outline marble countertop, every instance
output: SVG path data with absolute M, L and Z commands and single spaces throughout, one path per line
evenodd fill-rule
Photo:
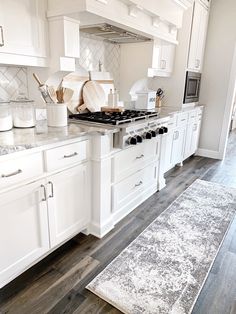
M 35 128 L 31 128 L 21 129 L 13 128 L 12 130 L 5 132 L 0 132 L 0 156 L 23 150 L 29 149 L 46 145 L 83 136 L 94 134 L 98 133 L 102 135 L 112 133 L 119 131 L 116 128 L 107 126 L 104 127 L 87 125 L 83 123 L 76 123 L 70 122 L 67 127 L 60 127 L 56 128 L 48 127 L 46 120 L 38 121 L 38 122 Z

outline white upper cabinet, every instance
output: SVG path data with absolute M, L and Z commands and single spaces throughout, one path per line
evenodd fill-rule
M 188 69 L 201 72 L 203 62 L 205 45 L 207 29 L 208 21 L 208 9 L 200 2 L 196 1 L 194 5 L 192 27 L 190 45 L 189 52 L 188 65 Z
M 44 66 L 46 62 L 47 51 L 46 46 L 47 41 L 46 36 L 46 0 L 22 0 L 18 1 L 14 0 L 0 1 L 0 24 L 1 28 L 0 41 L 0 63 Z
M 175 52 L 175 45 L 164 41 L 156 40 L 153 42 L 152 61 L 152 66 L 148 71 L 148 75 L 149 77 L 158 76 L 170 76 L 173 71 Z

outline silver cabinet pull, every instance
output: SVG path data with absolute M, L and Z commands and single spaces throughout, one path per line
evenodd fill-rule
M 0 48 L 1 47 L 3 47 L 5 43 L 4 41 L 4 37 L 3 28 L 4 27 L 0 26 L 1 38 Z
M 75 152 L 69 155 L 64 155 L 63 159 L 64 158 L 69 158 L 79 155 L 77 154 L 79 153 Z
M 179 131 L 175 131 L 174 136 L 174 140 L 177 140 L 179 137 Z
M 23 170 L 19 169 L 18 170 L 9 174 L 2 174 L 1 176 L 2 178 L 6 178 L 17 175 L 23 172 L 21 171 Z
M 140 159 L 145 157 L 144 156 L 142 153 L 141 155 L 136 157 L 136 159 Z
M 45 185 L 41 185 L 41 187 L 43 188 L 44 194 L 44 198 L 43 196 L 42 201 L 46 201 L 47 200 L 46 189 Z
M 50 180 L 48 183 L 51 187 L 51 195 L 50 193 L 49 198 L 53 198 L 54 196 L 54 191 L 53 184 Z
M 162 70 L 166 69 L 166 60 L 161 60 L 161 69 L 164 69 Z
M 143 181 L 138 182 L 140 183 L 135 184 L 135 187 L 138 187 L 142 185 L 143 183 Z
M 198 59 L 196 59 L 195 66 L 197 68 L 201 67 L 200 66 L 200 60 Z

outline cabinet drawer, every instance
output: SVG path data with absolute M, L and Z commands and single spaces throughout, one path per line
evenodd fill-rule
M 179 113 L 177 117 L 177 126 L 182 126 L 187 124 L 188 120 L 188 113 L 184 112 L 185 113 Z
M 159 154 L 159 145 L 160 141 L 158 137 L 151 140 L 145 140 L 142 144 L 132 147 L 118 153 L 114 156 L 113 163 L 113 183 L 121 180 L 135 172 L 143 168 L 158 158 Z
M 112 192 L 113 198 L 113 211 L 116 211 L 120 209 L 136 198 L 143 192 L 152 185 L 156 183 L 157 185 L 157 168 L 156 164 L 152 164 L 141 170 L 137 172 L 131 176 L 114 185 L 112 189 L 113 193 Z
M 0 189 L 2 188 L 6 188 L 11 185 L 16 184 L 29 179 L 32 178 L 36 177 L 42 174 L 43 172 L 43 161 L 42 154 L 40 153 L 35 153 L 23 157 L 11 159 L 12 160 L 5 161 L 0 163 Z
M 169 128 L 173 128 L 176 127 L 177 123 L 177 115 L 175 115 L 171 117 L 167 124 L 168 129 Z
M 51 149 L 45 151 L 45 161 L 46 171 L 52 171 L 66 167 L 82 161 L 87 159 L 88 157 L 88 141 L 83 141 L 75 143 L 66 145 Z

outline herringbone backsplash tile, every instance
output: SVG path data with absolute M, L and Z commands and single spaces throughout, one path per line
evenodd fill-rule
M 19 92 L 25 93 L 28 97 L 28 91 L 27 72 L 27 68 L 23 67 L 7 66 L 0 66 L 0 98 L 4 100 L 6 100 L 15 99 L 18 95 Z

